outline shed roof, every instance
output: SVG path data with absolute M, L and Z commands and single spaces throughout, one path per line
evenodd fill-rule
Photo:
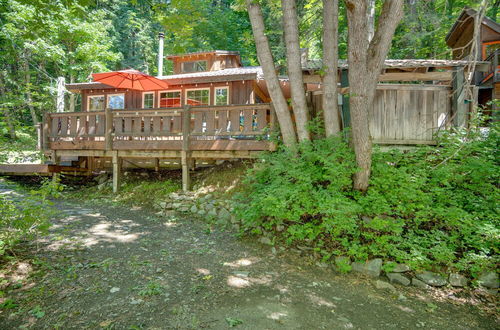
M 387 59 L 385 61 L 384 68 L 399 68 L 403 69 L 416 68 L 428 67 L 437 68 L 460 67 L 464 67 L 473 63 L 474 62 L 463 60 L 453 60 L 431 59 Z M 323 67 L 323 63 L 320 58 L 319 60 L 308 60 L 306 66 L 302 69 L 307 70 L 317 70 Z M 348 62 L 345 60 L 339 60 L 339 68 L 348 68 Z M 478 66 L 487 66 L 488 62 L 479 62 L 479 61 L 474 63 Z
M 456 39 L 458 39 L 462 33 L 466 25 L 473 24 L 474 22 L 474 17 L 479 14 L 477 11 L 471 8 L 465 7 L 446 36 L 445 40 L 448 46 L 452 47 Z M 496 32 L 500 34 L 500 25 L 488 17 L 484 16 L 481 23 Z

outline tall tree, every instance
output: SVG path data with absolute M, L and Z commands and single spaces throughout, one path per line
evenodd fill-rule
M 340 133 L 340 125 L 338 109 L 338 90 L 337 92 L 338 77 L 338 0 L 323 0 L 323 68 L 324 72 L 323 81 L 323 95 L 322 104 L 324 117 L 326 136 L 331 136 Z
M 310 140 L 310 136 L 308 128 L 308 111 L 302 73 L 300 48 L 297 13 L 295 0 L 282 0 L 283 20 L 283 24 L 286 47 L 288 76 L 290 80 L 291 96 L 293 111 L 295 115 L 295 119 L 299 141 L 305 141 Z
M 369 42 L 366 36 L 367 26 L 367 9 L 366 0 L 346 0 L 348 23 L 348 57 L 349 69 L 348 73 L 350 92 L 350 105 L 352 132 L 352 138 L 357 164 L 360 169 L 354 176 L 354 188 L 364 192 L 368 187 L 371 166 L 372 144 L 369 130 L 368 117 L 368 112 L 373 103 L 378 79 L 391 44 L 394 32 L 403 15 L 403 0 L 385 0 L 373 39 Z
M 265 33 L 264 19 L 263 19 L 261 7 L 257 1 L 253 0 L 246 0 L 247 8 L 251 23 L 257 51 L 258 58 L 263 70 L 270 96 L 273 102 L 275 111 L 280 125 L 281 133 L 283 137 L 283 141 L 287 146 L 291 146 L 295 145 L 297 140 L 289 109 L 281 88 L 274 63 L 273 58 L 267 37 Z

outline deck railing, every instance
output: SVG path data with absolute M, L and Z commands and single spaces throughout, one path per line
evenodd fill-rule
M 104 111 L 82 112 L 49 113 L 44 117 L 42 135 L 42 145 L 44 150 L 70 149 L 125 150 L 183 150 L 183 140 L 188 141 L 189 150 L 265 150 L 269 148 L 269 134 L 274 125 L 274 119 L 271 104 L 248 104 L 246 105 L 211 106 L 187 106 L 180 108 L 106 110 Z
M 500 81 L 500 69 L 499 65 L 500 49 L 497 49 L 486 58 L 485 61 L 489 62 L 489 64 L 488 71 L 484 73 L 484 74 L 481 81 L 484 83 L 490 79 L 493 79 L 491 83 L 495 83 Z

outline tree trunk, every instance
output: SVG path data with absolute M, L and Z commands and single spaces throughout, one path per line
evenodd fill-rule
M 403 14 L 403 0 L 389 0 L 384 3 L 375 33 L 370 43 L 366 37 L 367 23 L 366 15 L 367 11 L 365 0 L 346 0 L 348 24 L 348 49 L 350 100 L 350 105 L 352 132 L 352 139 L 357 165 L 361 169 L 354 175 L 354 189 L 362 191 L 366 191 L 368 187 L 371 165 L 372 144 L 369 129 L 369 118 L 368 114 L 374 100 L 378 78 L 380 74 L 391 43 L 394 32 Z
M 368 30 L 367 28 L 368 36 L 368 41 L 369 43 L 372 39 L 374 35 L 375 31 L 375 0 L 367 0 L 367 24 Z
M 299 141 L 306 141 L 310 140 L 310 136 L 308 128 L 308 111 L 304 86 L 302 73 L 298 26 L 295 0 L 282 0 L 283 20 L 287 59 L 287 66 L 290 83 L 293 111 L 295 115 L 296 124 Z
M 251 23 L 257 51 L 258 58 L 262 68 L 269 92 L 270 96 L 272 100 L 283 138 L 284 144 L 288 146 L 294 146 L 297 141 L 293 124 L 288 106 L 281 89 L 275 67 L 267 36 L 265 34 L 265 29 L 264 22 L 260 5 L 255 0 L 246 0 L 247 8 Z
M 340 133 L 340 125 L 338 107 L 338 92 L 337 88 L 338 80 L 338 0 L 323 0 L 323 64 L 325 72 L 323 79 L 323 94 L 322 105 L 324 116 L 326 137 Z
M 69 95 L 69 112 L 75 112 L 75 94 L 71 92 Z M 70 83 L 74 83 L 74 76 L 72 72 L 71 72 L 69 77 L 70 79 Z
M 4 99 L 5 97 L 5 86 L 2 72 L 0 70 L 0 103 L 1 107 L 0 109 L 2 110 L 7 127 L 8 128 L 9 136 L 13 140 L 17 138 L 17 136 L 15 130 L 15 126 L 14 126 L 10 111 L 10 108 L 1 104 L 4 103 L 3 97 Z
M 26 91 L 26 101 L 28 108 L 29 108 L 33 123 L 35 127 L 39 122 L 34 105 L 33 104 L 32 96 L 31 91 L 31 72 L 30 74 L 28 59 L 29 55 L 25 54 L 23 65 L 25 77 Z

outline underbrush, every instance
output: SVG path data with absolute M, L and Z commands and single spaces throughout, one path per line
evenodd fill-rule
M 138 206 L 152 209 L 157 202 L 165 199 L 169 194 L 178 190 L 181 188 L 179 181 L 171 178 L 147 178 L 137 175 L 131 175 L 125 177 L 118 193 L 113 193 L 111 183 L 101 189 L 97 187 L 95 181 L 85 187 L 81 187 L 72 191 L 68 191 L 67 197 L 73 199 L 105 203 L 117 203 L 132 206 Z
M 8 195 L 0 195 L 0 257 L 9 254 L 15 255 L 15 247 L 19 242 L 33 239 L 40 235 L 46 234 L 50 225 L 50 220 L 55 214 L 54 208 L 50 207 L 54 204 L 49 200 L 61 196 L 62 187 L 57 181 L 45 180 L 39 189 L 27 191 L 24 195 L 18 195 L 14 194 Z
M 356 170 L 354 156 L 347 144 L 339 138 L 318 140 L 300 145 L 297 153 L 282 148 L 277 152 L 266 154 L 244 179 L 242 192 L 235 196 L 237 216 L 242 220 L 242 231 L 255 234 L 273 234 L 274 240 L 282 240 L 288 244 L 310 245 L 325 260 L 337 255 L 344 255 L 359 261 L 375 257 L 407 264 L 414 269 L 453 270 L 476 276 L 483 270 L 494 269 L 498 262 L 500 230 L 498 212 L 499 191 L 498 126 L 490 128 L 489 135 L 477 130 L 443 133 L 438 147 L 421 147 L 406 153 L 395 150 L 388 152 L 376 150 L 373 155 L 372 174 L 366 195 L 352 189 L 352 176 Z
M 16 132 L 17 138 L 13 140 L 4 135 L 0 136 L 0 163 L 12 163 L 35 162 L 40 160 L 41 155 L 36 146 L 37 141 L 35 131 L 30 127 L 21 127 Z

